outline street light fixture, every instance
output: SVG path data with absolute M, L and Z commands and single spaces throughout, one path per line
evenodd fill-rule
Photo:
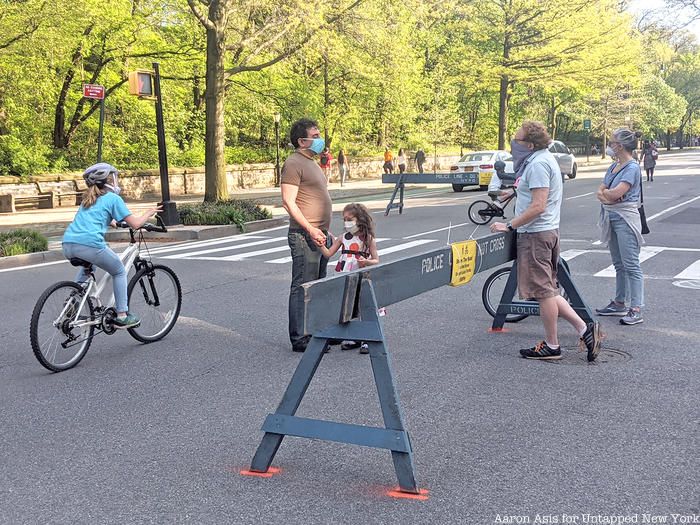
M 281 116 L 278 112 L 273 115 L 275 127 L 275 139 L 276 153 L 275 176 L 275 187 L 280 187 L 280 166 L 279 143 L 279 127 Z

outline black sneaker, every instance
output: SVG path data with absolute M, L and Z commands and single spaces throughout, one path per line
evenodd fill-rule
M 588 323 L 586 331 L 580 339 L 578 344 L 581 348 L 585 347 L 587 351 L 587 358 L 588 362 L 593 362 L 599 354 L 602 336 L 599 323 L 597 322 Z
M 341 348 L 343 350 L 349 350 L 353 349 L 360 348 L 362 343 L 361 342 L 351 341 L 346 341 L 342 343 Z
M 369 354 L 369 348 L 367 343 L 362 343 L 360 347 L 360 349 L 359 353 L 362 354 Z
M 310 336 L 305 336 L 300 339 L 295 343 L 292 346 L 292 350 L 295 352 L 304 352 L 310 340 Z
M 545 341 L 540 341 L 534 348 L 522 349 L 520 351 L 521 356 L 527 359 L 548 360 L 556 360 L 561 359 L 561 348 L 553 349 L 548 346 Z

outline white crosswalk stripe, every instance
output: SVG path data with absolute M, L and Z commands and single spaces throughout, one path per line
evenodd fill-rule
M 287 243 L 287 236 L 275 236 L 266 231 L 190 243 L 184 243 L 173 246 L 162 246 L 151 250 L 151 254 L 156 258 L 190 260 L 202 260 L 229 263 L 233 262 L 254 261 L 270 264 L 288 264 L 292 261 Z M 640 251 L 640 260 L 645 277 L 649 279 L 676 280 L 680 279 L 692 281 L 700 279 L 700 259 L 694 260 L 700 253 L 700 249 L 653 246 L 643 246 Z M 609 250 L 595 243 L 587 249 L 581 248 L 562 250 L 561 256 L 572 264 L 572 271 L 579 274 L 590 275 L 601 278 L 611 278 L 615 276 L 615 269 L 610 263 Z M 379 246 L 378 254 L 382 257 L 392 254 L 398 254 L 402 257 L 420 253 L 421 246 L 443 244 L 445 239 L 416 238 L 418 234 L 400 239 L 384 238 L 377 238 Z M 328 265 L 333 267 L 338 260 L 335 255 Z M 645 267 L 645 263 L 660 258 L 658 262 Z M 275 257 L 278 253 L 284 256 Z
M 639 261 L 641 263 L 662 252 L 665 249 L 662 247 L 645 247 L 640 248 Z M 599 277 L 615 277 L 616 273 L 613 264 L 593 275 Z
M 209 249 L 195 251 L 177 255 L 171 255 L 163 257 L 166 259 L 191 258 L 195 256 L 224 251 L 231 251 L 243 248 L 276 242 L 287 239 L 287 236 L 278 237 L 245 243 Z
M 697 260 L 678 274 L 674 276 L 674 279 L 685 279 L 700 280 L 700 260 Z

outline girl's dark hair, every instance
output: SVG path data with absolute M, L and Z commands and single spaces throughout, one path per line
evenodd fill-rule
M 308 119 L 304 118 L 296 121 L 292 124 L 290 131 L 290 140 L 294 148 L 298 148 L 300 147 L 298 142 L 300 138 L 307 138 L 308 134 L 308 130 L 315 127 L 318 128 L 318 123 L 312 119 Z
M 372 239 L 375 238 L 374 221 L 370 212 L 363 204 L 357 203 L 351 203 L 346 205 L 343 211 L 351 213 L 355 218 L 357 223 L 359 236 L 363 239 L 365 246 L 368 247 Z

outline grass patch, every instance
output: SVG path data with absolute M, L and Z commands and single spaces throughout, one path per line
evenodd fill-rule
M 269 211 L 253 201 L 245 200 L 231 199 L 231 200 L 182 205 L 178 210 L 181 223 L 185 225 L 218 225 L 237 224 L 242 230 L 244 223 L 257 220 L 269 219 L 273 217 Z
M 25 229 L 18 229 L 0 233 L 0 257 L 17 255 L 45 251 L 48 249 L 48 241 L 43 235 L 36 231 Z

